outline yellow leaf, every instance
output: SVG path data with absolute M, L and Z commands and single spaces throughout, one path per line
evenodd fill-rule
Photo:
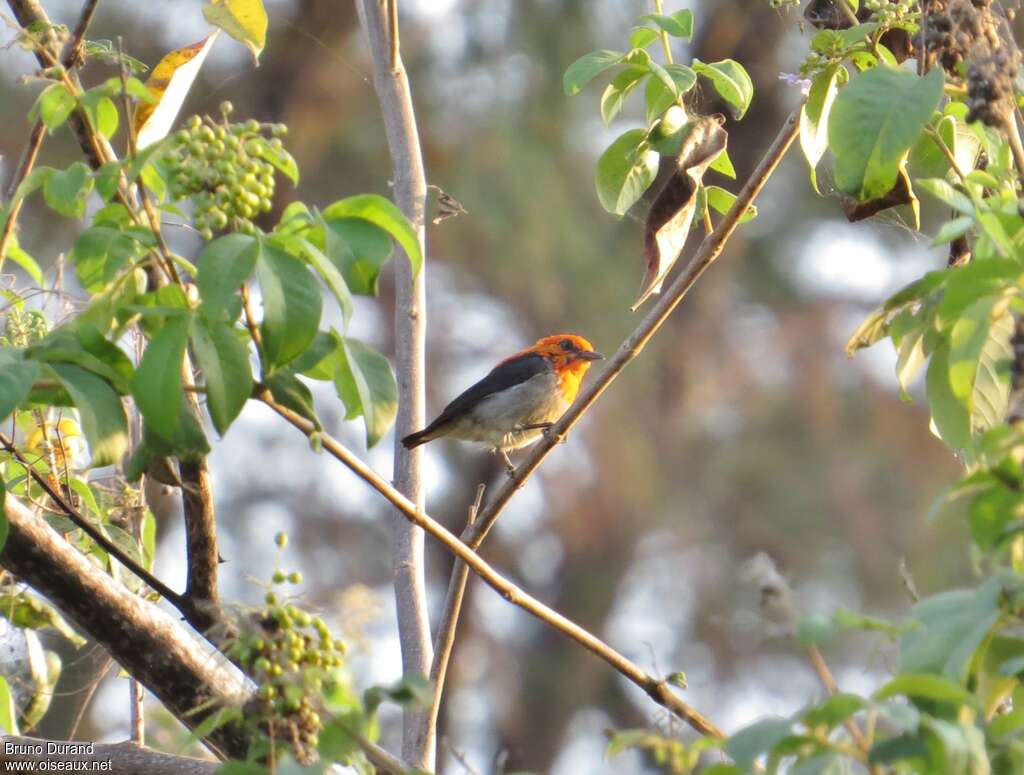
M 200 42 L 173 51 L 164 56 L 154 68 L 145 85 L 157 100 L 153 103 L 138 103 L 134 125 L 137 147 L 141 149 L 163 138 L 168 134 L 195 79 L 219 31 L 216 31 Z
M 266 32 L 268 24 L 267 15 L 262 0 L 214 0 L 205 4 L 203 10 L 204 16 L 207 21 L 225 31 L 232 37 L 243 43 L 250 49 L 257 64 L 259 56 L 265 46 Z

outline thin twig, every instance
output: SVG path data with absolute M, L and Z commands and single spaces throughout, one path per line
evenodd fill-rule
M 317 433 L 325 450 L 381 494 L 410 522 L 423 530 L 467 565 L 490 586 L 509 602 L 519 607 L 576 642 L 606 662 L 626 678 L 642 689 L 657 703 L 675 714 L 702 735 L 724 737 L 723 732 L 707 718 L 676 695 L 665 681 L 651 676 L 634 663 L 588 631 L 530 595 L 501 575 L 475 552 L 441 524 L 420 509 L 343 445 L 318 429 L 307 419 L 274 401 L 267 391 L 261 391 L 257 397 L 274 411 L 307 436 Z
M 1011 148 L 1019 176 L 1024 180 L 1024 148 L 1014 115 L 1009 111 L 1004 111 L 1003 116 L 1003 129 Z
M 0 432 L 0 443 L 25 469 L 28 474 L 46 493 L 50 498 L 72 521 L 109 554 L 180 611 L 187 616 L 190 608 L 185 598 L 172 590 L 140 565 L 84 517 L 53 487 L 46 477 L 39 473 L 24 457 L 11 440 Z
M 670 44 L 669 36 L 667 32 L 660 29 L 660 37 L 664 52 L 667 64 L 673 64 L 673 59 Z M 662 0 L 654 0 L 655 12 L 660 16 L 663 12 L 663 4 Z
M 28 141 L 22 155 L 18 168 L 11 180 L 5 202 L 11 202 L 18 188 L 32 170 L 38 155 L 45 133 L 45 126 L 40 119 L 32 128 Z M 15 230 L 17 220 L 21 210 L 23 199 L 12 203 L 0 237 L 0 269 L 2 269 L 11 238 Z
M 840 692 L 839 688 L 823 656 L 816 645 L 812 644 L 807 647 L 807 652 L 811 663 L 823 686 L 831 696 Z M 847 719 L 845 725 L 857 746 L 865 751 L 869 748 L 867 742 L 857 724 L 851 719 Z
M 645 345 L 664 323 L 704 271 L 719 255 L 738 224 L 740 217 L 745 213 L 798 135 L 800 108 L 789 115 L 766 153 L 738 194 L 730 210 L 719 222 L 712 233 L 706 236 L 690 261 L 636 328 L 623 342 L 599 375 L 582 389 L 574 403 L 552 427 L 550 433 L 540 439 L 529 455 L 489 501 L 475 524 L 464 532 L 462 538 L 471 549 L 478 548 L 506 505 L 552 450 L 624 369 L 642 350 Z
M 433 688 L 433 697 L 429 715 L 429 724 L 436 729 L 447 671 L 455 641 L 455 636 L 468 579 L 469 569 L 464 562 L 455 558 L 452 570 L 443 613 L 439 623 L 434 645 L 434 656 L 429 677 Z M 467 528 L 473 525 L 481 506 L 484 493 L 486 488 L 485 484 L 479 484 L 475 498 L 468 512 Z

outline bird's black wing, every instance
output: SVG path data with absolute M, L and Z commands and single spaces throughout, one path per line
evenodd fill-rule
M 528 380 L 536 375 L 550 371 L 552 367 L 546 358 L 536 353 L 526 353 L 502 362 L 483 378 L 450 402 L 436 419 L 424 430 L 428 432 L 441 426 L 454 417 L 462 415 L 488 396 Z

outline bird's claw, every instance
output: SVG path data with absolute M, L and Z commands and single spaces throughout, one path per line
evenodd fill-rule
M 543 428 L 542 433 L 545 438 L 552 444 L 565 444 L 567 440 L 567 434 L 556 435 L 553 430 L 554 424 L 552 423 Z

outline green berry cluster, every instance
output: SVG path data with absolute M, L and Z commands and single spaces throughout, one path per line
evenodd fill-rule
M 261 729 L 270 740 L 287 742 L 297 761 L 307 763 L 315 759 L 322 723 L 320 698 L 325 690 L 329 691 L 336 680 L 336 669 L 342 665 L 345 648 L 343 641 L 334 639 L 325 621 L 294 605 L 279 601 L 277 591 L 266 592 L 263 606 L 255 611 L 249 628 L 241 634 L 228 652 L 246 671 L 258 687 L 254 702 Z M 275 585 L 301 583 L 301 574 L 295 572 L 287 574 L 279 571 L 272 577 Z M 277 541 L 279 545 L 286 542 L 286 537 Z
M 233 108 L 228 101 L 221 104 L 222 120 L 218 122 L 208 117 L 191 116 L 184 128 L 174 134 L 160 160 L 168 174 L 170 195 L 174 199 L 192 198 L 195 208 L 194 225 L 206 241 L 212 239 L 214 233 L 228 230 L 253 233 L 257 230 L 251 220 L 260 213 L 270 211 L 275 187 L 274 165 L 264 158 L 285 153 L 281 138 L 288 132 L 284 124 L 262 124 L 252 119 L 239 123 L 229 123 L 227 118 Z
M 9 309 L 4 322 L 4 332 L 0 339 L 0 344 L 17 347 L 27 347 L 41 340 L 49 333 L 50 327 L 49 321 L 41 311 L 33 309 L 25 309 L 14 306 Z
M 885 27 L 890 27 L 908 21 L 908 17 L 914 17 L 917 13 L 918 0 L 864 0 L 863 7 L 872 12 L 871 20 L 880 24 Z

